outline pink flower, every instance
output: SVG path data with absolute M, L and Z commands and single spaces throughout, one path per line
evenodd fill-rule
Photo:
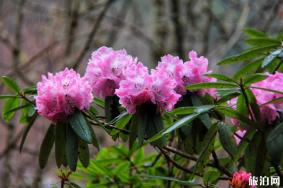
M 180 94 L 185 94 L 186 92 L 186 90 L 185 85 L 183 81 L 184 71 L 184 66 L 183 62 L 179 57 L 168 54 L 162 57 L 161 56 L 161 60 L 156 68 L 155 72 L 165 73 L 171 80 L 176 82 L 175 87 L 176 92 Z
M 175 89 L 177 84 L 177 82 L 169 77 L 168 77 L 166 72 L 154 71 L 153 69 L 152 73 L 151 78 L 152 76 L 152 82 L 151 89 L 154 94 L 154 99 L 156 100 L 152 103 L 158 104 L 157 105 L 161 111 L 162 110 L 171 111 L 174 107 L 174 106 L 177 102 L 181 96 L 181 95 L 176 93 Z
M 234 173 L 232 179 L 231 184 L 233 188 L 255 188 L 255 186 L 250 186 L 249 184 L 249 180 L 252 175 L 251 173 L 247 173 L 246 171 L 241 170 L 239 171 Z
M 148 72 L 148 70 L 143 64 L 139 63 L 137 64 L 133 64 L 127 68 L 125 70 L 126 79 L 120 82 L 120 88 L 116 89 L 115 93 L 120 99 L 121 105 L 125 107 L 129 113 L 136 113 L 136 107 L 147 102 L 150 102 L 157 105 L 157 106 L 160 111 L 165 110 L 170 111 L 178 100 L 180 95 L 176 93 L 174 89 L 176 84 L 173 80 L 168 77 L 166 73 L 158 72 L 153 72 L 151 76 Z
M 184 63 L 184 75 L 183 80 L 185 84 L 186 85 L 198 83 L 207 82 L 215 82 L 216 80 L 215 78 L 211 78 L 204 75 L 212 72 L 208 70 L 208 61 L 204 56 L 198 57 L 198 54 L 194 51 L 190 51 L 188 55 L 190 60 Z M 197 92 L 201 95 L 208 94 L 215 97 L 216 95 L 216 90 L 212 88 L 213 89 L 206 89 L 200 90 Z
M 91 90 L 90 84 L 82 79 L 78 73 L 71 69 L 70 70 L 66 68 L 64 71 L 59 72 L 54 75 L 49 72 L 47 76 L 43 75 L 42 77 L 42 81 L 37 83 L 38 94 L 35 98 L 36 102 L 36 108 L 39 114 L 43 116 L 52 121 L 64 120 L 70 115 L 74 113 L 76 109 L 82 110 L 89 108 L 92 101 L 93 97 Z
M 256 88 L 252 89 L 252 90 L 256 98 L 258 104 L 261 105 L 260 109 L 261 111 L 262 119 L 268 121 L 266 122 L 271 123 L 279 116 L 278 111 L 283 113 L 283 103 L 281 102 L 266 104 L 264 103 L 267 103 L 272 100 L 278 98 L 283 97 L 283 95 L 270 91 L 268 91 L 260 89 L 254 89 Z M 283 92 L 283 73 L 276 72 L 275 74 L 267 74 L 268 76 L 266 79 L 256 83 L 252 84 L 252 87 L 255 87 L 269 89 Z
M 115 93 L 120 99 L 120 104 L 126 108 L 129 113 L 135 113 L 136 109 L 136 105 L 137 106 L 144 103 L 148 101 L 154 101 L 154 97 L 150 87 L 151 87 L 152 80 L 148 72 L 148 70 L 143 64 L 139 63 L 135 64 L 133 64 L 125 69 L 125 71 L 126 79 L 121 81 L 118 89 L 116 89 Z
M 255 83 L 251 85 L 252 91 L 255 96 L 257 103 L 260 107 L 261 117 L 261 121 L 265 122 L 270 123 L 274 122 L 279 116 L 279 112 L 283 112 L 283 102 L 271 103 L 267 103 L 273 100 L 278 98 L 283 97 L 283 95 L 272 91 L 268 91 L 262 89 L 268 89 L 279 91 L 283 91 L 283 73 L 276 72 L 275 74 L 267 74 L 267 78 L 259 82 Z M 231 105 L 235 107 L 233 108 L 236 108 L 236 104 L 237 98 L 233 98 L 229 103 Z M 236 125 L 239 124 L 238 120 L 232 119 L 232 124 Z
M 105 47 L 101 47 L 92 53 L 91 59 L 89 61 L 84 78 L 90 82 L 93 91 L 95 95 L 104 98 L 108 96 L 113 96 L 115 91 L 119 86 L 119 82 L 125 78 L 124 69 L 132 64 L 137 63 L 137 59 L 127 54 L 125 50 L 120 50 L 116 51 L 111 48 Z

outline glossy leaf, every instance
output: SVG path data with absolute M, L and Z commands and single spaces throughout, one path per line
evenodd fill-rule
M 233 109 L 228 107 L 217 107 L 216 109 L 227 116 L 232 118 L 236 118 L 238 120 L 242 123 L 241 126 L 245 126 L 245 128 L 253 128 L 255 123 L 249 119 L 246 115 L 244 115 Z
M 205 75 L 209 77 L 216 78 L 218 80 L 229 82 L 235 83 L 235 81 L 227 76 L 222 74 L 210 73 L 211 74 L 207 74 Z
M 266 144 L 268 152 L 272 158 L 273 162 L 277 164 L 279 164 L 281 159 L 282 159 L 283 147 L 283 123 L 281 123 L 275 127 L 268 135 L 267 139 L 266 140 Z
M 264 32 L 251 28 L 246 28 L 244 31 L 246 35 L 250 37 L 251 38 L 257 38 L 261 37 L 259 38 L 267 37 L 267 36 Z
M 244 85 L 248 86 L 254 83 L 264 80 L 267 76 L 268 75 L 262 74 L 254 74 L 247 76 L 243 81 Z
M 79 159 L 84 167 L 87 168 L 89 164 L 90 157 L 89 156 L 89 149 L 87 143 L 83 142 L 85 141 L 80 140 L 79 143 L 79 150 L 78 148 L 79 155 Z
M 68 125 L 64 123 L 57 123 L 56 125 L 55 142 L 55 155 L 57 167 L 60 168 L 62 164 L 63 165 L 65 166 L 67 165 L 66 158 L 66 154 L 65 150 L 66 144 L 66 130 Z
M 259 55 L 265 55 L 263 54 L 277 47 L 279 46 L 274 44 L 272 45 L 264 46 L 252 48 L 245 51 L 237 55 L 232 56 L 225 59 L 219 62 L 218 65 L 220 65 L 231 64 L 240 62 L 253 59 L 256 58 L 258 58 Z
M 74 131 L 81 139 L 90 144 L 93 143 L 93 136 L 92 132 L 91 127 L 89 127 L 85 118 L 81 111 L 78 111 L 72 115 L 69 119 L 69 122 L 71 126 Z
M 21 152 L 23 147 L 28 134 L 31 129 L 31 128 L 33 125 L 37 117 L 37 114 L 34 114 L 28 124 L 25 128 L 25 129 L 23 133 L 23 135 L 21 139 L 20 146 L 20 152 Z
M 6 119 L 7 123 L 9 121 L 14 117 L 15 113 L 16 112 L 10 110 L 17 108 L 18 107 L 20 103 L 20 99 L 18 98 L 8 98 L 10 99 L 6 99 L 4 105 L 2 113 L 2 115 L 5 121 Z M 7 112 L 12 111 L 9 113 Z
M 43 169 L 46 165 L 51 151 L 54 143 L 55 135 L 55 125 L 51 124 L 46 133 L 41 145 L 39 155 L 39 167 Z
M 66 145 L 65 149 L 66 155 L 67 163 L 69 167 L 72 171 L 75 171 L 76 169 L 78 157 L 78 145 L 79 139 L 77 135 L 72 128 L 68 126 L 67 128 L 66 137 Z
M 0 95 L 0 100 L 3 99 L 8 99 L 15 98 L 19 98 L 19 96 L 15 95 Z
M 236 84 L 223 82 L 207 82 L 205 83 L 200 83 L 188 85 L 187 88 L 189 90 L 207 89 L 208 88 L 234 88 L 239 87 Z
M 234 133 L 230 130 L 232 129 L 223 123 L 221 123 L 218 125 L 219 129 L 218 130 L 219 134 L 219 138 L 221 143 L 223 147 L 231 157 L 234 157 L 237 151 L 237 147 L 233 134 Z
M 265 57 L 262 64 L 262 68 L 264 68 L 268 66 L 276 57 L 280 56 L 280 54 L 283 54 L 283 48 L 280 48 L 272 52 L 267 56 Z M 279 44 L 280 46 L 280 41 Z
M 243 67 L 234 74 L 234 78 L 237 80 L 239 80 L 239 79 L 244 77 L 249 74 L 254 73 L 255 73 L 258 68 L 259 68 L 262 63 L 263 59 L 259 59 L 255 61 L 248 64 L 245 64 L 244 67 Z
M 1 79 L 4 85 L 12 91 L 12 92 L 17 93 L 20 91 L 20 87 L 18 85 L 13 79 L 6 76 L 2 76 Z
M 210 110 L 216 106 L 213 105 L 201 105 L 203 106 L 185 107 L 181 107 L 173 109 L 171 112 L 168 112 L 169 114 L 174 115 L 185 115 L 195 113 L 200 113 Z
M 260 46 L 276 45 L 280 46 L 280 40 L 270 38 L 264 37 L 257 37 L 259 38 L 254 38 L 248 39 L 247 38 L 246 43 L 250 45 L 259 47 Z
M 105 106 L 105 101 L 99 98 L 95 97 L 94 98 L 93 100 L 95 104 L 102 108 L 106 107 Z
M 203 172 L 204 170 L 205 165 L 207 164 L 209 160 L 209 156 L 212 151 L 214 148 L 214 139 L 216 135 L 218 128 L 219 127 L 215 124 L 214 123 L 208 131 L 204 138 L 204 140 L 201 147 L 202 149 L 202 150 L 199 156 L 195 166 L 194 168 L 194 172 Z

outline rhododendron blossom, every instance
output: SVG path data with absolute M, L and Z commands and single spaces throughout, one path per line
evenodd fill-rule
M 155 70 L 156 74 L 162 73 L 167 74 L 164 76 L 168 76 L 171 80 L 176 82 L 175 87 L 176 92 L 180 94 L 182 94 L 186 93 L 186 90 L 185 85 L 183 81 L 184 72 L 184 68 L 183 59 L 182 61 L 179 57 L 168 54 L 162 57 L 161 56 L 161 60 Z
M 171 110 L 179 99 L 180 95 L 176 93 L 174 89 L 175 87 L 175 82 L 169 79 L 166 75 L 166 73 L 161 74 L 152 72 L 154 73 L 151 76 L 148 72 L 148 70 L 143 64 L 139 63 L 138 64 L 134 64 L 125 69 L 126 79 L 120 82 L 120 87 L 116 90 L 115 94 L 120 98 L 120 103 L 126 108 L 129 113 L 136 113 L 136 107 L 147 102 L 152 102 L 150 103 L 156 104 L 159 110 L 167 110 L 167 111 Z
M 76 109 L 82 110 L 89 108 L 93 98 L 91 91 L 91 87 L 89 83 L 82 79 L 78 73 L 71 69 L 70 70 L 66 68 L 64 71 L 59 72 L 55 74 L 50 73 L 49 72 L 47 76 L 43 75 L 42 77 L 42 81 L 38 82 L 37 87 L 38 94 L 35 98 L 36 104 L 36 108 L 39 114 L 43 116 L 52 121 L 64 120 L 70 115 L 74 113 Z
M 186 86 L 190 84 L 200 83 L 205 82 L 213 82 L 217 80 L 215 78 L 211 78 L 205 75 L 206 73 L 210 73 L 212 71 L 208 71 L 208 60 L 204 57 L 203 56 L 199 57 L 195 51 L 191 51 L 188 55 L 190 60 L 184 63 L 179 57 L 170 55 L 170 54 L 166 55 L 161 58 L 161 60 L 156 68 L 156 72 L 165 72 L 169 78 L 176 82 L 175 91 L 179 94 L 184 95 L 186 92 Z M 196 92 L 199 93 L 197 94 L 203 95 L 207 93 L 215 97 L 216 91 L 215 89 L 203 89 Z
M 243 170 L 238 171 L 240 172 L 235 172 L 233 175 L 232 179 L 231 184 L 233 188 L 255 188 L 255 186 L 249 185 L 249 180 L 252 175 L 252 174 L 247 172 Z
M 104 98 L 108 96 L 113 96 L 115 91 L 119 86 L 119 82 L 125 78 L 124 70 L 129 65 L 137 63 L 137 58 L 133 58 L 133 57 L 127 54 L 125 50 L 118 50 L 116 51 L 111 48 L 105 47 L 101 47 L 92 53 L 91 58 L 89 61 L 84 78 L 86 80 L 90 82 L 92 88 L 95 95 Z
M 208 59 L 202 56 L 198 57 L 198 54 L 194 51 L 190 51 L 188 54 L 190 60 L 184 63 L 184 73 L 183 78 L 185 85 L 193 84 L 197 83 L 208 82 L 214 82 L 217 80 L 214 78 L 212 78 L 205 75 L 205 74 L 210 73 L 212 72 L 208 70 Z M 207 94 L 205 93 L 212 95 L 210 96 L 215 96 L 216 94 L 216 90 L 212 88 L 210 89 L 203 89 L 198 91 L 199 94 L 202 95 Z
M 268 74 L 267 78 L 259 82 L 255 83 L 251 85 L 252 91 L 255 96 L 258 105 L 260 105 L 261 119 L 264 122 L 272 123 L 279 116 L 278 112 L 282 112 L 283 110 L 283 104 L 282 102 L 272 103 L 267 103 L 273 100 L 278 98 L 283 97 L 283 95 L 282 94 L 271 91 L 264 90 L 262 89 L 268 89 L 280 91 L 283 91 L 283 73 L 276 72 L 275 74 Z M 236 105 L 237 98 L 230 100 L 229 104 L 235 108 L 235 103 Z M 234 119 L 232 119 L 232 123 L 235 125 L 239 124 L 238 120 Z

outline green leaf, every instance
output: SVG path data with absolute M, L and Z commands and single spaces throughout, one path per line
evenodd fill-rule
M 216 135 L 218 128 L 217 124 L 213 124 L 209 130 L 208 131 L 203 140 L 204 140 L 202 144 L 201 145 L 202 150 L 199 156 L 195 166 L 194 169 L 194 173 L 199 172 L 203 172 L 206 165 L 209 161 L 209 156 L 212 151 L 214 148 L 214 139 Z
M 139 144 L 143 144 L 143 143 L 145 136 L 145 131 L 147 126 L 148 126 L 147 124 L 149 120 L 147 115 L 145 115 L 147 114 L 143 112 L 141 113 L 137 113 L 137 124 L 136 126 L 138 127 L 137 136 Z
M 51 151 L 54 143 L 55 135 L 55 125 L 51 124 L 47 131 L 47 132 L 44 138 L 40 148 L 39 157 L 39 165 L 42 170 L 46 165 Z
M 223 123 L 219 123 L 219 130 L 218 128 L 220 142 L 225 150 L 226 150 L 229 155 L 233 158 L 234 156 L 237 152 L 237 146 L 235 140 L 233 136 L 233 133 L 229 127 Z
M 79 143 L 79 159 L 84 167 L 87 168 L 89 164 L 90 157 L 89 156 L 89 149 L 87 143 L 83 142 L 85 141 L 80 140 Z
M 23 104 L 23 105 L 15 107 L 15 108 L 10 109 L 10 110 L 5 112 L 4 115 L 8 115 L 8 114 L 16 111 L 21 109 L 26 108 L 32 106 L 29 104 Z
M 8 99 L 15 98 L 19 98 L 19 96 L 15 95 L 0 95 L 0 99 Z
M 218 82 L 208 82 L 204 83 L 200 83 L 188 85 L 187 88 L 189 90 L 207 89 L 208 88 L 236 88 L 237 86 L 237 85 L 232 83 Z
M 268 75 L 257 73 L 259 74 L 254 74 L 250 75 L 246 78 L 243 80 L 244 85 L 248 86 L 254 83 L 264 80 L 267 76 Z
M 266 37 L 267 37 L 267 34 L 261 31 L 255 30 L 257 29 L 250 28 L 246 28 L 244 31 L 246 35 L 252 38 L 257 38 L 261 37 L 259 38 Z
M 209 73 L 211 74 L 204 74 L 209 77 L 216 78 L 216 79 L 228 82 L 235 83 L 235 81 L 234 80 L 230 78 L 225 75 L 221 74 Z
M 269 46 L 264 46 L 252 48 L 249 49 L 244 51 L 241 53 L 240 54 L 229 57 L 219 62 L 218 65 L 220 65 L 231 64 L 240 62 L 257 58 L 261 55 L 265 55 L 263 54 L 277 47 L 279 46 L 277 45 L 267 45 Z
M 252 139 L 251 139 L 249 144 L 246 149 L 244 157 L 245 167 L 247 170 L 256 176 L 259 176 L 266 173 L 263 172 L 265 171 L 266 155 L 266 151 L 265 142 L 262 134 L 258 133 L 256 133 Z M 260 151 L 259 153 L 259 149 L 260 147 Z
M 81 139 L 90 144 L 93 143 L 93 133 L 92 135 L 93 130 L 91 130 L 91 127 L 89 127 L 85 118 L 81 111 L 77 111 L 76 113 L 72 115 L 69 119 L 69 122 L 71 126 L 74 131 Z
M 237 100 L 237 111 L 241 114 L 245 115 L 249 114 L 248 108 L 246 104 L 245 99 L 243 95 L 243 94 L 239 96 Z
M 58 122 L 56 125 L 55 142 L 55 155 L 57 167 L 60 168 L 62 164 L 63 165 L 65 166 L 67 165 L 66 156 L 65 147 L 66 149 L 66 126 L 70 126 L 63 123 Z
M 207 113 L 203 113 L 205 114 L 202 114 L 198 117 L 205 126 L 208 130 L 209 129 L 211 125 L 211 121 L 209 115 Z M 191 97 L 192 104 L 195 106 L 199 106 L 203 105 L 199 97 L 200 96 L 195 95 L 197 94 L 192 94 Z M 196 113 L 202 113 L 202 111 L 206 111 L 208 110 L 208 111 L 212 109 L 214 106 L 208 109 L 200 109 L 201 111 L 199 112 Z
M 207 171 L 204 176 L 203 179 L 203 181 L 207 184 L 209 183 L 214 184 L 216 183 L 218 179 L 221 175 L 221 173 L 219 171 L 215 170 L 209 170 L 211 171 Z
M 251 73 L 255 73 L 258 68 L 259 68 L 262 63 L 263 59 L 261 59 L 263 58 L 259 59 L 255 61 L 244 65 L 244 67 L 243 67 L 235 73 L 234 78 L 237 80 L 241 80 L 239 79 Z
M 6 120 L 8 122 L 14 117 L 15 113 L 14 111 L 13 111 L 9 113 L 8 112 L 15 108 L 17 108 L 20 102 L 20 99 L 18 98 L 8 98 L 10 99 L 6 99 L 4 105 L 2 115 L 5 121 Z
M 282 158 L 283 148 L 283 123 L 281 123 L 275 127 L 268 135 L 266 140 L 266 144 L 268 152 L 270 155 L 272 159 L 272 160 L 275 164 L 279 164 Z
M 107 122 L 110 122 L 111 121 L 120 114 L 119 109 L 119 100 L 117 96 L 107 96 L 105 99 L 105 108 L 104 106 L 105 111 L 105 115 Z
M 146 137 L 149 138 L 153 137 L 154 135 L 158 133 L 162 130 L 164 129 L 163 123 L 162 119 L 161 114 L 156 114 L 152 116 L 154 117 L 149 117 L 150 121 L 146 128 Z M 165 144 L 165 137 L 162 137 L 162 138 L 155 141 L 151 143 L 154 146 L 163 147 Z
M 131 149 L 132 147 L 133 146 L 135 141 L 137 137 L 138 128 L 138 124 L 136 116 L 134 115 L 131 121 L 130 131 L 129 140 L 129 145 Z
M 200 115 L 201 114 L 193 114 L 186 116 L 182 118 L 176 122 L 171 126 L 163 132 L 163 135 L 165 135 L 183 126 L 188 124 L 194 120 L 194 119 Z
M 220 104 L 228 101 L 234 98 L 239 96 L 240 94 L 240 92 L 236 91 L 237 92 L 232 92 L 222 96 L 217 102 L 217 104 Z
M 117 115 L 117 119 L 115 118 L 116 119 L 115 122 L 115 127 L 122 129 L 128 125 L 132 117 L 132 115 L 127 113 L 128 112 L 125 112 L 123 113 L 118 116 Z M 121 131 L 114 129 L 112 129 L 111 134 L 113 136 L 119 133 Z
M 20 88 L 16 82 L 12 79 L 6 76 L 2 76 L 1 79 L 4 85 L 12 91 L 12 92 L 17 93 L 20 91 Z
M 32 87 L 25 88 L 23 91 L 24 94 L 29 94 L 33 95 L 37 94 L 37 87 L 36 86 L 32 86 Z
M 249 103 L 249 104 L 251 108 L 251 109 L 256 121 L 261 122 L 261 114 L 259 106 L 257 103 L 256 97 L 255 96 L 252 91 L 248 88 L 245 90 Z
M 283 52 L 283 48 L 280 48 L 272 52 L 267 56 L 265 58 L 263 61 L 262 66 L 260 67 L 265 68 L 276 58 Z M 280 45 L 280 42 L 279 43 Z
M 94 103 L 102 108 L 106 107 L 105 106 L 105 104 L 104 100 L 100 99 L 101 98 L 94 97 L 93 102 L 94 100 Z
M 275 45 L 280 46 L 280 40 L 273 39 L 264 37 L 260 37 L 258 38 L 254 38 L 246 40 L 246 43 L 253 46 L 258 46 L 256 47 L 262 46 Z
M 233 109 L 228 107 L 220 107 L 220 106 L 215 109 L 218 111 L 219 111 L 227 116 L 232 118 L 236 118 L 238 120 L 243 124 L 240 125 L 245 127 L 243 128 L 251 128 L 255 127 L 255 123 L 249 119 L 246 115 L 244 115 Z
M 203 106 L 189 107 L 181 107 L 173 109 L 170 113 L 169 111 L 168 114 L 175 115 L 185 115 L 195 113 L 200 113 L 211 110 L 211 109 L 215 107 L 214 105 L 201 105 Z
M 25 129 L 23 133 L 23 135 L 21 139 L 20 146 L 20 152 L 21 152 L 26 139 L 28 134 L 31 129 L 31 128 L 33 125 L 37 117 L 37 114 L 34 114 L 28 124 L 25 128 Z
M 108 123 L 110 124 L 114 124 L 124 117 L 129 115 L 130 114 L 126 111 L 123 112 L 119 114 L 121 115 L 119 115 L 113 119 L 113 120 Z
M 72 171 L 75 171 L 76 169 L 78 157 L 78 145 L 79 139 L 77 135 L 71 127 L 67 126 L 66 141 L 66 146 L 65 150 L 66 154 L 67 163 L 69 167 Z

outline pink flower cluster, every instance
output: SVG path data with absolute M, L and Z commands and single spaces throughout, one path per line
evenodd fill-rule
M 38 83 L 38 95 L 36 98 L 36 104 L 39 114 L 46 117 L 52 121 L 56 121 L 61 118 L 65 118 L 77 109 L 87 109 L 92 101 L 92 91 L 95 95 L 103 98 L 116 95 L 120 98 L 121 105 L 125 107 L 129 113 L 135 113 L 137 106 L 147 102 L 150 102 L 156 105 L 159 111 L 170 111 L 178 101 L 186 92 L 186 85 L 195 83 L 215 81 L 216 80 L 203 75 L 208 72 L 208 60 L 203 57 L 198 57 L 197 53 L 192 50 L 189 54 L 190 61 L 184 62 L 178 57 L 167 55 L 162 58 L 157 67 L 149 72 L 148 68 L 146 67 L 135 58 L 127 54 L 125 50 L 120 50 L 116 51 L 111 48 L 105 47 L 101 47 L 92 53 L 91 58 L 86 69 L 85 77 L 81 78 L 75 71 L 66 69 L 54 75 L 49 73 L 47 77 L 43 75 L 42 81 Z M 202 90 L 197 92 L 200 94 L 208 93 L 214 95 L 216 90 Z
M 254 188 L 257 186 L 250 186 L 249 183 L 249 179 L 252 175 L 252 174 L 247 172 L 243 170 L 238 171 L 240 172 L 235 172 L 233 175 L 231 183 L 231 186 L 234 188 Z
M 169 78 L 174 80 L 176 83 L 175 91 L 180 94 L 182 95 L 187 92 L 185 86 L 192 84 L 206 82 L 212 82 L 216 81 L 216 79 L 205 76 L 206 73 L 212 72 L 208 70 L 208 60 L 204 57 L 203 56 L 199 57 L 195 51 L 191 51 L 188 55 L 189 57 L 189 61 L 184 62 L 178 57 L 177 57 L 170 55 L 163 56 L 156 69 L 156 71 L 161 72 L 165 72 L 168 76 Z M 217 90 L 213 89 L 203 89 L 198 91 L 198 94 L 203 95 L 207 93 L 213 96 L 215 96 Z
M 43 116 L 52 121 L 57 121 L 66 119 L 69 115 L 73 114 L 76 109 L 82 110 L 88 108 L 92 102 L 93 96 L 91 92 L 91 88 L 90 84 L 81 78 L 74 70 L 66 68 L 64 71 L 59 72 L 54 75 L 49 72 L 47 76 L 43 75 L 42 77 L 42 81 L 38 82 L 37 86 L 37 90 L 38 94 L 35 98 L 36 104 L 36 108 L 39 114 Z
M 262 122 L 272 123 L 279 115 L 278 111 L 279 112 L 283 112 L 283 104 L 282 102 L 272 103 L 267 103 L 273 100 L 282 97 L 283 97 L 283 94 L 278 93 L 271 91 L 263 90 L 266 89 L 279 91 L 283 91 L 283 73 L 276 72 L 275 74 L 268 74 L 267 78 L 259 82 L 255 83 L 251 85 L 252 91 L 256 98 L 258 105 L 260 105 L 261 117 Z M 237 99 L 235 98 L 228 103 L 234 108 L 235 108 L 236 103 Z M 232 119 L 232 124 L 237 125 L 239 124 L 237 120 L 236 119 Z M 264 89 L 259 89 L 262 88 Z
M 120 87 L 116 90 L 115 94 L 120 98 L 120 103 L 126 108 L 129 113 L 135 113 L 137 106 L 143 104 L 147 102 L 151 102 L 156 105 L 161 110 L 165 110 L 169 111 L 173 109 L 174 106 L 178 100 L 182 96 L 175 92 L 174 87 L 175 89 L 176 84 L 173 80 L 166 76 L 166 73 L 159 73 L 153 71 L 151 75 L 149 73 L 147 68 L 143 64 L 139 63 L 138 64 L 134 64 L 126 69 L 126 79 L 120 82 Z
M 192 83 L 209 82 L 216 80 L 203 75 L 208 72 L 208 62 L 206 58 L 202 57 L 198 57 L 196 52 L 192 51 L 189 53 L 190 61 L 184 63 L 180 58 L 170 55 L 163 56 L 156 69 L 152 69 L 149 75 L 147 68 L 140 64 L 134 64 L 126 69 L 126 79 L 121 81 L 119 87 L 115 93 L 120 99 L 120 103 L 127 109 L 129 113 L 135 113 L 136 107 L 137 106 L 149 101 L 157 105 L 158 109 L 168 111 L 172 110 L 178 101 L 186 92 L 185 86 Z M 197 91 L 201 94 L 208 93 L 214 95 L 216 90 L 205 90 Z
M 127 66 L 137 63 L 137 58 L 133 58 L 133 57 L 127 54 L 125 50 L 120 50 L 116 51 L 111 48 L 106 47 L 102 47 L 97 50 L 93 52 L 89 61 L 84 78 L 85 80 L 89 81 L 92 87 L 94 94 L 99 97 L 104 98 L 108 96 L 113 96 L 115 91 L 119 86 L 119 82 L 124 79 L 125 79 L 125 75 L 124 71 Z

